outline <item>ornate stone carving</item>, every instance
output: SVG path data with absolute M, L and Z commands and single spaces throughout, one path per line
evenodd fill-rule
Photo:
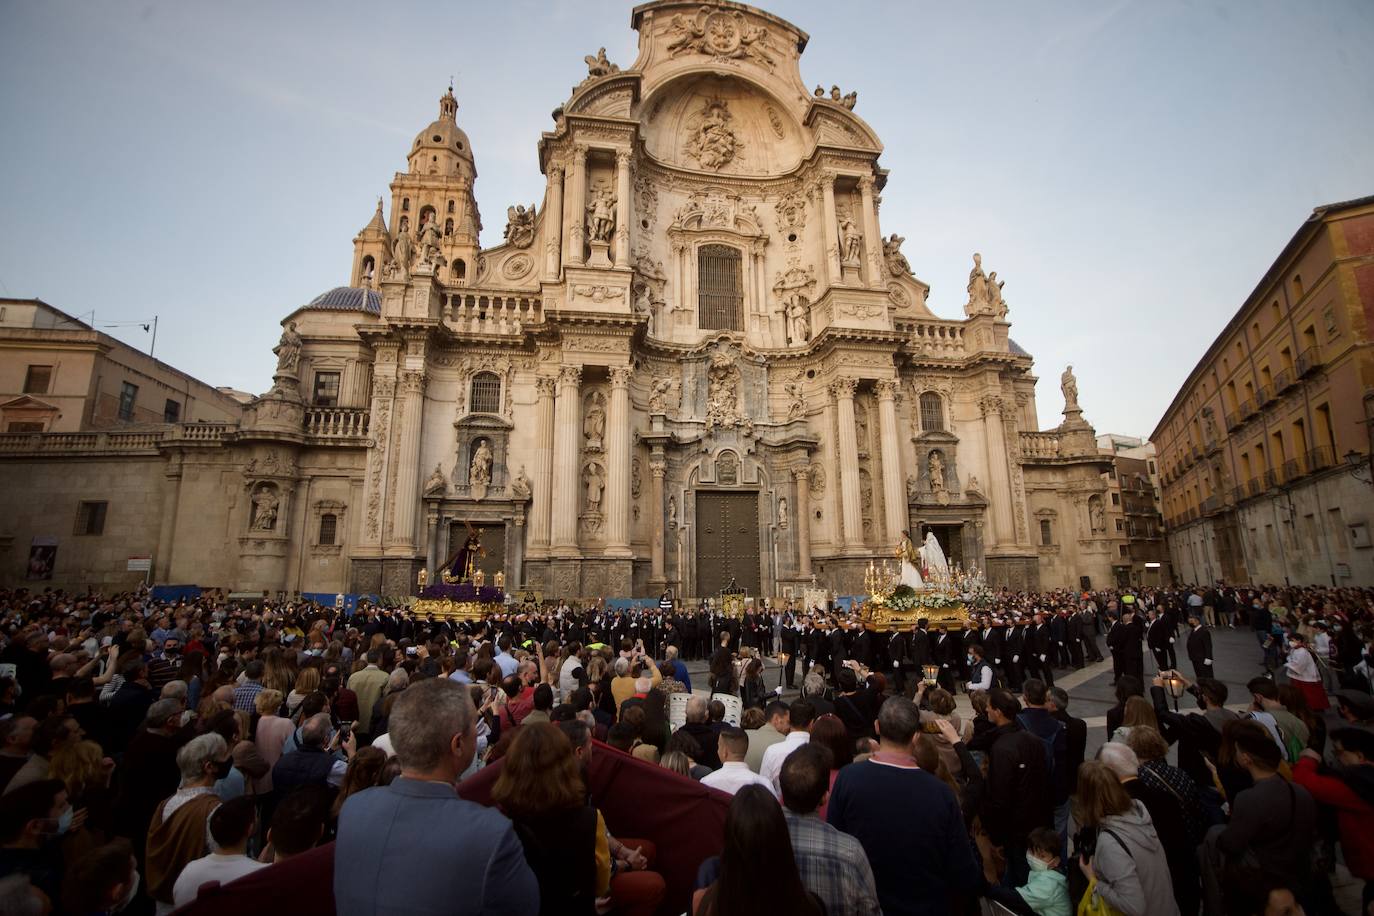
M 594 190 L 586 207 L 588 236 L 591 242 L 610 242 L 615 226 L 616 196 L 609 187 L 604 186 Z
M 851 377 L 841 376 L 832 381 L 829 386 L 829 390 L 832 396 L 837 399 L 844 398 L 853 398 L 857 389 L 858 379 Z
M 900 283 L 892 282 L 887 285 L 889 301 L 897 308 L 907 308 L 910 304 L 910 299 L 904 287 Z
M 555 378 L 547 376 L 537 376 L 535 380 L 537 396 L 541 398 L 550 398 L 555 397 L 557 381 Z
M 436 467 L 422 488 L 422 493 L 426 496 L 442 495 L 447 490 L 447 481 L 440 464 L 436 464 Z
M 841 243 L 840 253 L 842 263 L 857 265 L 861 260 L 862 235 L 857 226 L 855 221 L 848 212 L 843 212 L 838 219 L 839 234 Z
M 528 254 L 514 254 L 504 262 L 501 271 L 502 276 L 510 281 L 518 280 L 529 274 L 534 265 L 533 260 Z
M 718 99 L 706 100 L 701 111 L 687 121 L 684 127 L 686 137 L 683 148 L 684 154 L 698 163 L 701 168 L 717 172 L 736 158 L 743 148 L 743 142 L 730 124 L 733 118 L 725 101 Z
M 252 505 L 251 529 L 257 531 L 275 531 L 277 527 L 280 499 L 276 485 L 268 483 L 262 483 L 255 488 L 251 499 Z
M 779 199 L 774 206 L 777 222 L 780 228 L 784 230 L 797 231 L 804 229 L 806 222 L 806 202 L 805 195 L 798 191 L 792 191 Z
M 973 253 L 974 266 L 970 273 L 967 289 L 969 298 L 964 309 L 969 316 L 988 315 L 1003 317 L 1007 314 L 1007 306 L 1002 296 L 1002 289 L 1005 281 L 997 280 L 995 271 L 988 275 L 983 272 L 981 254 Z
M 739 404 L 740 374 L 736 361 L 736 354 L 732 346 L 717 350 L 711 357 L 708 370 L 708 390 L 707 411 L 705 423 L 708 430 L 718 427 L 729 429 L 739 424 L 740 420 Z
M 489 486 L 491 482 L 492 452 L 486 439 L 479 439 L 477 447 L 474 451 L 469 466 L 468 483 L 470 487 L 484 487 Z
M 618 286 L 592 285 L 578 285 L 573 288 L 574 295 L 580 298 L 588 299 L 596 303 L 602 303 L 608 301 L 618 301 L 625 295 L 625 288 Z
M 894 233 L 883 241 L 883 252 L 885 265 L 890 274 L 897 277 L 912 275 L 912 270 L 906 257 L 901 251 L 901 246 L 905 239 Z
M 874 304 L 866 300 L 840 300 L 837 304 L 837 310 L 840 315 L 852 317 L 863 320 L 874 318 L 883 314 L 884 310 L 882 305 Z
M 790 517 L 788 502 L 785 497 L 779 497 L 777 508 L 778 528 L 785 529 L 789 527 Z
M 579 365 L 565 365 L 560 368 L 558 380 L 560 384 L 571 387 L 576 388 L 580 386 L 582 373 L 582 367 Z
M 994 415 L 1001 417 L 1006 407 L 1003 401 L 999 396 L 991 395 L 980 398 L 978 403 L 981 414 L 985 418 Z
M 785 383 L 784 388 L 788 398 L 787 418 L 789 421 L 799 419 L 805 416 L 807 406 L 803 386 L 803 373 L 799 371 Z
M 518 502 L 526 502 L 531 498 L 532 492 L 532 484 L 526 473 L 525 467 L 522 465 L 510 486 L 512 495 Z
M 507 211 L 508 219 L 503 236 L 506 242 L 516 248 L 526 249 L 534 242 L 535 232 L 536 205 L 532 204 L 527 210 L 523 205 L 510 206 Z
M 589 515 L 600 516 L 602 500 L 606 483 L 605 470 L 598 461 L 589 461 L 584 468 L 583 474 L 584 492 L 584 511 Z
M 778 274 L 773 287 L 786 323 L 788 342 L 796 346 L 810 340 L 810 305 L 815 293 L 816 281 L 813 268 L 809 265 L 803 268 L 795 259 L 786 271 Z
M 608 60 L 605 47 L 600 47 L 596 55 L 584 55 L 584 60 L 588 67 L 588 79 L 594 79 L 614 73 L 619 72 L 620 68 Z
M 633 499 L 638 499 L 642 492 L 642 464 L 640 458 L 636 457 L 632 461 L 630 494 Z
M 765 109 L 770 125 L 775 137 L 780 140 L 784 138 L 784 124 L 781 118 L 773 106 L 768 105 Z
M 728 450 L 724 450 L 718 456 L 715 463 L 715 470 L 716 482 L 721 485 L 728 485 L 732 486 L 738 484 L 739 472 L 739 459 L 735 452 Z
M 605 401 L 605 396 L 602 392 L 594 390 L 588 393 L 584 399 L 583 422 L 583 430 L 585 442 L 585 448 L 589 451 L 600 451 L 602 448 L 606 422 Z
M 677 502 L 675 496 L 670 496 L 668 500 L 667 517 L 667 527 L 671 529 L 677 528 L 678 524 L 678 519 Z
M 943 456 L 939 450 L 932 450 L 929 454 L 927 463 L 928 467 L 928 473 L 932 491 L 938 494 L 945 492 L 945 469 Z
M 1065 402 L 1065 413 L 1079 409 L 1078 400 L 1078 388 L 1075 375 L 1072 370 L 1072 366 L 1068 365 L 1061 376 L 1061 389 Z
M 775 65 L 768 29 L 750 25 L 742 12 L 714 8 L 704 4 L 694 16 L 674 15 L 664 33 L 672 36 L 666 48 L 671 58 L 686 53 L 696 53 L 724 60 L 750 60 L 772 71 Z
M 819 463 L 812 463 L 809 468 L 810 494 L 813 501 L 819 501 L 826 488 L 826 475 L 823 465 Z
M 651 226 L 656 221 L 658 200 L 658 192 L 656 184 L 650 177 L 644 174 L 637 174 L 634 180 L 634 189 L 636 204 L 636 212 L 639 218 Z
M 679 407 L 680 399 L 680 391 L 674 378 L 667 376 L 658 376 L 652 379 L 649 396 L 649 409 L 651 413 L 665 413 L 670 409 L 675 410 Z
M 278 359 L 276 374 L 284 376 L 295 377 L 297 373 L 302 345 L 301 335 L 296 331 L 296 322 L 288 322 L 277 345 L 273 350 Z
M 422 222 L 417 232 L 417 241 L 416 245 L 417 257 L 416 267 L 424 266 L 433 269 L 443 268 L 447 261 L 441 253 L 443 238 L 437 219 L 431 212 L 426 212 L 422 218 Z

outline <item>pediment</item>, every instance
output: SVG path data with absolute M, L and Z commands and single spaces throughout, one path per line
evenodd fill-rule
M 882 151 L 882 144 L 868 126 L 850 111 L 824 101 L 816 101 L 806 116 L 806 125 L 811 128 L 818 145 L 827 146 L 856 147 L 869 150 Z
M 0 404 L 0 410 L 9 411 L 52 412 L 56 412 L 60 409 L 55 405 L 50 404 L 27 395 L 23 395 Z

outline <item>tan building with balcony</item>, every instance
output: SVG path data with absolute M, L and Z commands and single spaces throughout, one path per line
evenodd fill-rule
M 1374 416 L 1374 353 L 1370 347 L 1374 316 L 1374 196 L 1318 207 L 1299 229 L 1191 373 L 1154 431 L 1169 546 L 1177 577 L 1184 582 L 1374 585 L 1374 555 L 1369 530 L 1374 521 L 1374 491 L 1371 487 L 1371 420 Z
M 1118 585 L 1138 587 L 1167 585 L 1172 582 L 1172 571 L 1159 502 L 1161 492 L 1154 443 L 1139 438 L 1114 434 L 1105 434 L 1098 437 L 1099 448 L 1112 458 L 1112 467 L 1107 476 L 1111 503 L 1109 529 L 1118 538 L 1112 545 L 1115 578 Z
M 991 583 L 1021 589 L 1108 584 L 1113 574 L 1106 470 L 1071 372 L 1063 374 L 1064 422 L 1041 430 L 1032 356 L 1014 342 L 1002 282 L 975 253 L 965 292 L 935 308 L 894 233 L 882 235 L 883 145 L 849 95 L 814 93 L 799 71 L 808 36 L 796 26 L 753 6 L 662 0 L 633 9 L 639 56 L 624 69 L 598 56 L 536 142 L 546 188 L 541 202 L 508 206 L 501 243 L 481 248 L 475 158 L 451 89 L 439 99 L 438 117 L 416 135 L 378 208 L 353 239 L 346 281 L 286 315 L 272 388 L 246 406 L 242 422 L 171 425 L 127 442 L 99 437 L 65 445 L 41 434 L 0 438 L 0 469 L 14 482 L 0 507 L 13 546 L 90 530 L 78 505 L 111 488 L 109 548 L 59 545 L 53 578 L 71 585 L 129 583 L 119 551 L 154 554 L 153 579 L 256 590 L 406 594 L 423 568 L 434 581 L 472 529 L 484 545 L 483 571 L 555 596 L 714 595 L 732 579 L 754 595 L 783 597 L 816 583 L 845 595 L 861 592 L 865 567 L 891 558 L 903 530 L 937 536 L 951 562 L 985 570 Z M 0 559 L 0 580 L 11 585 L 27 553 Z

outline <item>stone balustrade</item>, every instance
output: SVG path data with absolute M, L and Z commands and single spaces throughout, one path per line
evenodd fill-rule
M 216 443 L 223 440 L 226 432 L 234 428 L 234 424 L 224 423 L 183 423 L 176 426 L 172 431 L 169 438 L 185 441 L 208 443 Z
M 167 430 L 159 429 L 143 431 L 48 433 L 10 433 L 0 434 L 0 454 L 13 455 L 71 454 L 148 453 L 155 452 L 168 436 Z
M 537 295 L 512 295 L 504 293 L 469 290 L 449 296 L 444 311 L 444 318 L 455 331 L 485 335 L 520 335 L 525 326 L 542 323 L 542 302 Z
M 963 323 L 934 320 L 920 320 L 911 323 L 911 339 L 917 350 L 925 355 L 940 357 L 952 357 L 961 356 L 965 353 L 964 328 Z
M 1063 457 L 1060 438 L 1058 433 L 1054 431 L 1040 431 L 1032 432 L 1022 431 L 1019 435 L 1021 456 L 1028 458 L 1055 459 Z
M 304 422 L 307 435 L 313 438 L 325 440 L 363 438 L 367 436 L 369 425 L 369 411 L 361 408 L 310 408 L 306 410 Z

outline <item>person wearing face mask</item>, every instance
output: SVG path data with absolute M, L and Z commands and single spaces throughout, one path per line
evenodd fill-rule
M 965 660 L 970 674 L 970 679 L 965 686 L 966 692 L 971 694 L 975 691 L 987 691 L 993 688 L 993 673 L 991 667 L 984 661 L 984 649 L 978 645 L 971 645 Z
M 79 914 L 114 914 L 126 909 L 137 895 L 141 885 L 141 879 L 129 840 L 120 837 L 81 856 L 68 867 L 63 886 L 62 906 L 65 912 Z
M 1290 651 L 1285 667 L 1290 683 L 1302 692 L 1310 709 L 1319 713 L 1329 708 L 1329 701 L 1322 680 L 1321 672 L 1304 636 L 1300 633 L 1294 632 L 1289 639 Z
M 60 780 L 46 779 L 30 783 L 7 794 L 0 801 L 0 875 L 19 873 L 27 874 L 32 883 L 52 899 L 57 899 L 62 873 L 62 855 L 58 839 L 75 826 L 79 827 L 85 821 L 85 812 L 73 812 L 65 786 Z
M 427 678 L 405 690 L 396 701 L 389 717 L 389 731 L 402 773 L 388 785 L 351 795 L 340 810 L 334 854 L 334 904 L 339 915 L 372 914 L 404 899 L 411 910 L 459 914 L 528 914 L 540 912 L 539 889 L 511 820 L 497 810 L 459 798 L 454 785 L 474 757 L 477 740 L 476 711 L 466 689 L 446 678 Z M 407 868 L 388 867 L 395 862 L 407 862 Z M 423 822 L 425 829 L 412 829 Z
M 178 751 L 176 761 L 181 774 L 181 784 L 175 793 L 159 805 L 154 814 L 148 833 L 145 869 L 148 893 L 156 901 L 158 914 L 171 912 L 173 906 L 174 884 L 181 871 L 188 863 L 205 855 L 209 844 L 208 821 L 221 802 L 212 789 L 215 782 L 226 777 L 232 768 L 232 758 L 226 740 L 218 734 L 211 732 L 193 739 Z

